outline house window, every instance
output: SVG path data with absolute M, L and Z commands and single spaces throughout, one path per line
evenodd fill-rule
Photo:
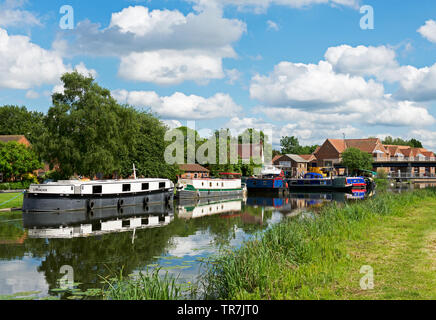
M 144 190 L 149 190 L 149 183 L 142 183 L 142 185 L 141 189 Z
M 332 161 L 324 161 L 324 166 L 327 167 L 332 167 L 333 165 Z
M 122 191 L 125 192 L 129 192 L 131 189 L 131 185 L 129 184 L 123 184 L 122 187 Z
M 92 189 L 93 194 L 101 194 L 102 192 L 102 186 L 100 185 L 96 185 L 98 186 L 93 186 Z

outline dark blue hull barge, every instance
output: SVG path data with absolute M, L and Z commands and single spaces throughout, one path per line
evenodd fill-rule
M 347 192 L 351 193 L 353 189 L 366 189 L 367 183 L 363 177 L 338 177 L 326 178 L 319 174 L 313 173 L 308 173 L 301 179 L 292 179 L 288 180 L 289 189 L 292 191 L 314 190 L 319 191 L 328 191 Z
M 261 193 L 280 194 L 287 193 L 289 189 L 286 181 L 281 177 L 273 177 L 271 178 L 247 178 L 246 182 L 247 191 L 250 193 Z

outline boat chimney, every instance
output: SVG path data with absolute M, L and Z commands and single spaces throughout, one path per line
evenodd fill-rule
M 133 171 L 134 179 L 137 179 L 136 174 L 136 170 L 134 162 L 133 165 Z

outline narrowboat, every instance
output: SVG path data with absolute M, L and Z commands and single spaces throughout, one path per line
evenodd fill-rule
M 263 169 L 260 176 L 256 177 L 248 178 L 246 182 L 247 191 L 253 193 L 259 192 L 266 193 L 280 194 L 288 191 L 288 185 L 284 178 L 284 172 L 280 169 L 271 166 Z
M 23 212 L 52 212 L 75 211 L 91 211 L 96 209 L 113 208 L 121 210 L 125 207 L 132 206 L 142 206 L 146 207 L 154 203 L 164 203 L 168 204 L 173 201 L 174 193 L 174 183 L 168 179 L 150 178 L 144 179 L 106 180 L 80 181 L 82 180 L 64 180 L 40 185 L 32 184 L 29 189 L 24 195 L 23 204 Z
M 220 178 L 201 178 L 183 179 L 179 179 L 176 188 L 176 197 L 181 199 L 192 198 L 196 199 L 201 198 L 220 197 L 232 195 L 243 195 L 243 189 L 241 183 L 241 175 L 238 173 L 220 173 Z
M 289 179 L 288 182 L 290 190 L 317 190 L 334 191 L 338 191 L 349 192 L 353 188 L 352 179 L 345 177 L 335 177 L 327 178 L 319 173 L 310 172 L 305 174 L 303 178 L 297 179 Z

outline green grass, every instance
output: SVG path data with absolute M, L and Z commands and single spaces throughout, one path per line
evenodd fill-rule
M 159 267 L 151 272 L 142 273 L 141 271 L 138 275 L 133 275 L 126 277 L 122 276 L 122 271 L 115 277 L 108 279 L 104 277 L 105 288 L 103 291 L 103 298 L 109 300 L 178 300 L 186 298 L 188 294 L 194 295 L 192 286 L 177 282 L 178 278 L 167 273 L 163 277 L 159 273 Z
M 17 197 L 17 198 L 4 204 L 5 205 L 0 205 L 0 209 L 11 208 L 20 208 L 22 207 L 23 199 L 23 194 L 17 193 L 0 193 L 0 204 L 1 204 L 15 197 Z
M 381 194 L 370 200 L 342 205 L 334 203 L 323 208 L 316 219 L 290 219 L 274 226 L 257 239 L 246 243 L 239 250 L 222 252 L 209 267 L 209 271 L 204 277 L 204 282 L 208 284 L 205 298 L 220 299 L 395 299 L 435 298 L 433 290 L 436 283 L 434 274 L 436 253 L 436 219 L 433 215 L 436 207 L 436 189 L 428 189 L 398 194 Z M 374 290 L 362 290 L 358 282 L 363 275 L 359 273 L 361 265 L 369 265 L 374 268 L 375 284 Z

